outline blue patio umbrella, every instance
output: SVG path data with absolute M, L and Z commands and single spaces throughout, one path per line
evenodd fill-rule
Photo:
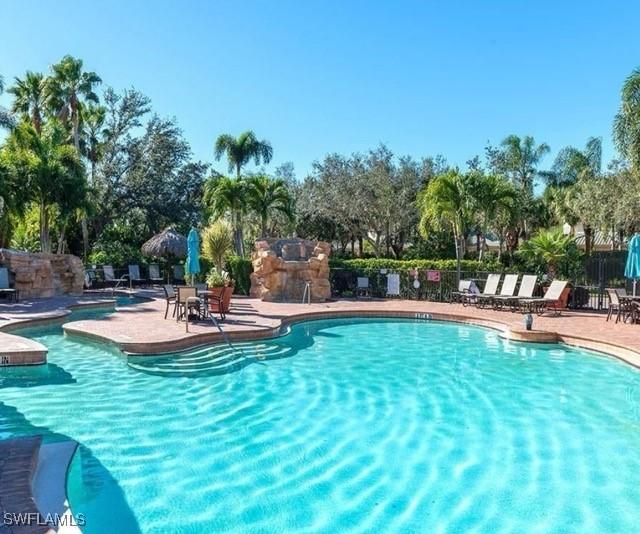
M 640 234 L 635 234 L 628 243 L 628 252 L 625 270 L 625 277 L 633 280 L 633 295 L 636 296 L 636 287 L 637 279 L 640 278 Z
M 195 228 L 191 228 L 187 240 L 187 257 L 185 265 L 185 273 L 192 276 L 192 284 L 195 278 L 194 276 L 200 272 L 200 262 L 199 258 L 200 250 L 200 242 L 198 233 Z

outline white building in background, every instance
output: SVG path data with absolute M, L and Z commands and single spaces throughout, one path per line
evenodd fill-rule
M 614 240 L 612 234 L 607 234 L 599 230 L 593 230 L 593 242 L 592 251 L 605 251 L 620 250 L 620 243 Z M 586 241 L 583 223 L 578 223 L 572 226 L 566 222 L 563 226 L 563 233 L 566 235 L 573 235 L 576 239 L 576 243 L 581 250 L 585 250 L 585 243 Z M 626 239 L 622 244 L 622 248 L 626 250 Z

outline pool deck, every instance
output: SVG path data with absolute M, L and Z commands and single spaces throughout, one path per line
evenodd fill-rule
M 523 327 L 523 316 L 518 313 L 436 302 L 400 300 L 340 300 L 315 304 L 271 303 L 244 297 L 233 297 L 230 315 L 220 324 L 232 340 L 260 339 L 280 335 L 288 324 L 310 319 L 356 316 L 381 316 L 449 320 L 484 326 L 498 330 L 503 337 L 521 341 L 546 342 L 563 342 L 567 344 L 609 353 L 635 366 L 640 368 L 640 325 L 607 322 L 602 312 L 564 310 L 559 317 L 547 312 L 544 316 L 534 316 L 534 330 L 527 332 Z M 68 322 L 63 326 L 67 335 L 94 339 L 116 345 L 121 351 L 138 354 L 154 354 L 179 350 L 223 340 L 221 335 L 211 322 L 190 323 L 188 333 L 184 322 L 176 322 L 170 315 L 164 320 L 165 303 L 158 291 L 149 290 L 138 293 L 156 299 L 118 308 L 116 312 L 101 318 Z M 16 344 L 26 339 L 15 336 L 11 339 L 4 333 L 27 325 L 58 321 L 69 313 L 68 308 L 87 306 L 113 306 L 113 302 L 105 302 L 105 298 L 89 297 L 76 298 L 68 297 L 14 304 L 0 304 L 0 352 L 16 349 Z

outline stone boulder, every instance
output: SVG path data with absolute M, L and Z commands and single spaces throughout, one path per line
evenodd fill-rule
M 309 283 L 312 301 L 323 302 L 331 297 L 331 288 L 329 278 L 329 257 L 331 249 L 330 243 L 308 241 L 299 239 L 268 240 L 257 241 L 252 257 L 253 272 L 250 276 L 251 280 L 250 296 L 267 301 L 294 302 L 301 302 L 303 297 L 306 284 Z
M 0 266 L 7 267 L 13 279 L 14 287 L 19 290 L 21 297 L 48 297 L 64 294 L 78 295 L 82 294 L 84 282 L 84 268 L 81 258 L 68 254 L 29 253 L 10 249 L 0 249 Z

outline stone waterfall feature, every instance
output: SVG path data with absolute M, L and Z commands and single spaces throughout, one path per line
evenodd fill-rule
M 82 295 L 84 280 L 84 267 L 81 259 L 73 255 L 65 254 L 32 253 L 0 248 L 0 267 L 8 268 L 15 288 L 19 290 L 20 298 L 37 297 L 50 297 L 63 294 Z
M 251 276 L 251 288 L 250 295 L 255 298 L 260 298 L 265 301 L 280 302 L 301 302 L 303 298 L 306 284 L 309 283 L 312 302 L 323 302 L 331 297 L 331 288 L 329 278 L 329 259 L 331 248 L 328 243 L 320 241 L 316 242 L 299 239 L 259 240 L 252 255 L 253 272 Z

